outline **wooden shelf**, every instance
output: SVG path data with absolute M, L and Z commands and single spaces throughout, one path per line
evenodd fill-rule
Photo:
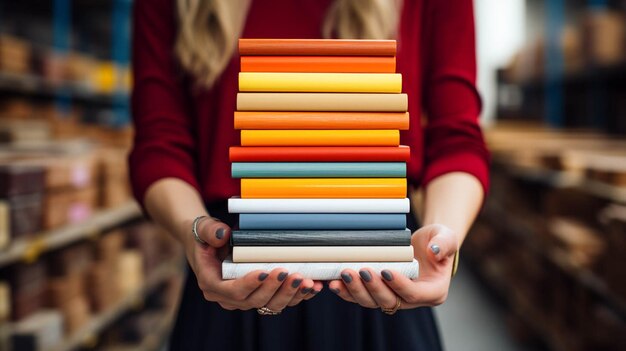
M 14 240 L 7 248 L 0 252 L 0 267 L 21 261 L 26 262 L 34 262 L 42 253 L 56 249 L 81 240 L 87 238 L 95 237 L 102 232 L 133 219 L 139 218 L 141 215 L 140 207 L 134 202 L 129 202 L 119 207 L 99 211 L 83 222 L 40 233 L 34 237 Z
M 70 351 L 78 348 L 92 340 L 96 339 L 98 334 L 122 316 L 123 314 L 137 306 L 142 302 L 146 295 L 173 276 L 181 274 L 182 268 L 182 257 L 176 257 L 160 265 L 147 279 L 142 287 L 136 291 L 124 297 L 110 309 L 98 315 L 94 316 L 88 324 L 65 340 L 52 351 Z M 146 340 L 146 349 L 141 348 L 141 350 L 150 350 L 150 346 L 155 343 L 150 340 Z M 169 325 L 164 322 L 161 326 L 164 333 Z M 172 318 L 167 321 L 171 324 Z

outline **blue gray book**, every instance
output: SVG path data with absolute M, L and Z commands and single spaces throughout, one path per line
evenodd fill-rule
M 239 228 L 243 230 L 323 230 L 327 229 L 332 230 L 402 230 L 406 228 L 406 214 L 380 214 L 370 213 L 366 214 L 316 213 L 282 213 L 254 214 L 248 213 L 239 215 Z
M 231 173 L 233 178 L 303 178 L 338 177 L 359 177 L 363 178 L 368 177 L 378 177 L 382 178 L 401 177 L 406 177 L 406 163 L 400 162 L 288 162 L 250 162 L 238 163 L 232 163 Z

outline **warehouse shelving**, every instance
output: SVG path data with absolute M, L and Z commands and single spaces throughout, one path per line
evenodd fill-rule
M 134 219 L 140 218 L 141 211 L 138 205 L 134 202 L 129 202 L 121 206 L 110 209 L 101 210 L 97 212 L 85 221 L 41 233 L 31 238 L 26 238 L 15 240 L 11 243 L 9 247 L 0 252 L 0 268 L 19 261 L 31 262 L 37 259 L 42 253 L 60 248 L 81 240 L 95 237 L 102 232 L 120 225 Z
M 55 351 L 71 351 L 96 340 L 99 333 L 108 327 L 125 313 L 140 305 L 146 295 L 150 293 L 167 280 L 180 274 L 183 260 L 182 257 L 176 257 L 161 264 L 148 277 L 141 288 L 136 291 L 126 295 L 115 305 L 104 312 L 93 317 L 89 323 L 65 340 L 53 350 Z M 171 318 L 164 318 L 162 333 L 167 333 L 167 328 L 171 323 Z M 147 339 L 145 347 L 149 349 L 155 342 Z

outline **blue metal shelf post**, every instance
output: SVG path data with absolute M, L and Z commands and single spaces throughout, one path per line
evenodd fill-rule
M 564 106 L 563 87 L 564 64 L 563 53 L 560 44 L 560 38 L 565 19 L 565 0 L 546 0 L 546 29 L 547 33 L 546 37 L 545 64 L 545 118 L 550 126 L 557 127 L 562 127 L 564 123 L 563 106 Z

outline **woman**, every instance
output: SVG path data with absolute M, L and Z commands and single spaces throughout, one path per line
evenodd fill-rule
M 171 341 L 171 350 L 438 350 L 441 346 L 431 308 L 445 301 L 452 274 L 454 258 L 482 202 L 488 179 L 488 156 L 477 121 L 481 103 L 475 87 L 475 55 L 472 0 L 297 0 L 136 0 L 133 57 L 134 76 L 133 115 L 136 130 L 135 143 L 130 158 L 131 177 L 135 196 L 152 219 L 164 227 L 183 244 L 192 272 L 188 277 Z M 421 228 L 412 237 L 415 256 L 421 263 L 419 280 L 412 281 L 390 270 L 380 276 L 366 269 L 359 272 L 345 270 L 341 280 L 331 281 L 323 292 L 323 284 L 277 269 L 270 272 L 257 271 L 234 281 L 221 281 L 220 261 L 227 254 L 230 229 L 235 220 L 226 211 L 226 199 L 239 193 L 239 181 L 231 179 L 227 148 L 239 144 L 238 133 L 232 129 L 239 67 L 235 46 L 238 36 L 276 38 L 396 38 L 398 42 L 397 69 L 403 76 L 403 92 L 408 92 L 411 130 L 402 134 L 402 143 L 411 146 L 412 158 L 408 166 L 409 182 L 425 189 Z M 192 224 L 197 216 L 211 216 L 197 222 L 198 241 L 192 234 Z M 277 316 L 259 315 L 256 309 L 283 312 Z M 418 120 L 423 111 L 428 117 L 424 127 Z M 380 308 L 388 309 L 392 315 L 381 313 Z

